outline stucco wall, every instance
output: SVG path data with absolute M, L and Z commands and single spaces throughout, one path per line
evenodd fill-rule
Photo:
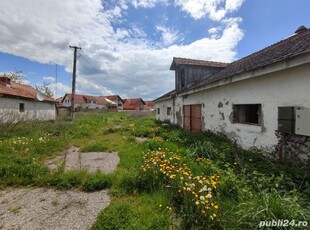
M 36 119 L 42 121 L 51 120 L 55 120 L 56 118 L 56 108 L 54 103 L 43 102 L 26 100 L 21 99 L 5 98 L 0 98 L 0 121 L 3 122 L 12 122 L 21 121 L 32 120 Z M 20 112 L 19 109 L 19 105 L 20 103 L 24 103 L 24 112 Z
M 277 127 L 278 106 L 302 106 L 310 109 L 310 93 L 309 89 L 310 83 L 310 66 L 303 65 L 298 67 L 276 72 L 272 74 L 268 74 L 254 78 L 232 83 L 183 96 L 178 96 L 175 102 L 175 111 L 182 111 L 183 105 L 196 104 L 202 104 L 202 116 L 204 129 L 208 130 L 223 132 L 229 137 L 234 139 L 245 148 L 249 148 L 254 146 L 262 149 L 269 150 L 273 149 L 277 142 L 275 131 Z M 231 122 L 230 118 L 234 104 L 261 104 L 262 114 L 262 125 L 239 124 Z M 176 116 L 174 123 L 178 123 L 182 125 L 182 117 Z M 164 105 L 156 103 L 156 107 L 159 106 L 164 107 Z M 156 115 L 159 120 L 163 117 Z M 168 104 L 172 104 L 169 100 Z
M 156 119 L 161 120 L 163 121 L 168 120 L 172 123 L 174 123 L 173 114 L 173 101 L 171 98 L 170 100 L 166 100 L 158 102 L 156 102 L 155 107 Z M 171 107 L 171 115 L 167 115 L 167 107 Z M 160 110 L 160 114 L 158 114 L 158 107 Z

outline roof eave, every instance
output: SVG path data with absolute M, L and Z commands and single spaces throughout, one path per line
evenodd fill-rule
M 310 64 L 310 50 L 309 52 L 298 55 L 288 59 L 283 60 L 267 65 L 261 67 L 250 71 L 238 74 L 228 77 L 210 82 L 207 83 L 201 86 L 187 90 L 183 92 L 179 93 L 179 95 L 186 95 L 199 92 L 208 89 L 221 86 L 232 83 L 257 77 L 268 74 L 280 71 L 299 66 L 305 64 Z

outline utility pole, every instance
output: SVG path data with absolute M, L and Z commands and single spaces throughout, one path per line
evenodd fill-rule
M 72 119 L 74 118 L 75 104 L 75 93 L 76 77 L 76 72 L 77 50 L 82 48 L 75 46 L 68 46 L 72 49 L 74 49 L 74 54 L 73 67 L 72 84 L 72 89 L 71 106 L 71 115 Z

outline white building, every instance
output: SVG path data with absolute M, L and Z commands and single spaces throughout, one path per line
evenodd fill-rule
M 74 96 L 75 102 L 75 108 L 82 109 L 106 109 L 109 107 L 115 108 L 117 107 L 117 103 L 112 101 L 105 97 L 108 97 L 106 96 L 97 96 L 83 95 L 75 94 L 75 98 Z M 62 105 L 63 106 L 68 108 L 71 107 L 72 94 L 66 93 L 62 99 L 61 103 Z
M 56 101 L 49 97 L 40 93 L 36 90 L 30 86 L 13 82 L 7 77 L 0 77 L 0 123 L 11 123 L 20 121 L 35 120 L 45 121 L 48 120 L 56 120 Z
M 308 148 L 308 156 L 309 158 L 310 140 L 310 96 L 310 30 L 301 26 L 294 35 L 262 50 L 229 64 L 180 58 L 173 59 L 170 69 L 175 71 L 176 86 L 174 90 L 156 99 L 156 118 L 162 120 L 168 120 L 190 131 L 200 131 L 209 130 L 223 133 L 235 140 L 245 148 L 255 147 L 269 151 L 274 149 L 278 141 L 276 134 L 277 129 L 285 134 L 294 135 L 305 139 L 305 148 Z

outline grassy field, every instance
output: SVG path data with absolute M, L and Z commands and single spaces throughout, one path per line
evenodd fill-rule
M 0 187 L 35 186 L 53 187 L 61 189 L 79 188 L 89 192 L 108 187 L 112 198 L 111 204 L 99 214 L 92 229 L 236 229 L 257 229 L 260 221 L 269 220 L 309 221 L 310 214 L 310 175 L 309 166 L 297 166 L 281 165 L 257 151 L 245 151 L 221 135 L 206 132 L 198 134 L 187 133 L 173 125 L 155 122 L 152 114 L 104 113 L 91 113 L 87 114 L 78 114 L 74 121 L 61 120 L 45 123 L 32 122 L 8 126 L 1 126 L 0 141 Z M 49 171 L 44 162 L 70 146 L 78 146 L 83 151 L 118 151 L 121 161 L 115 173 L 106 175 L 98 172 L 91 174 L 84 171 L 64 172 L 61 162 L 56 172 Z M 135 137 L 146 137 L 149 139 L 142 143 L 136 141 Z M 294 229 L 291 225 L 278 229 Z

